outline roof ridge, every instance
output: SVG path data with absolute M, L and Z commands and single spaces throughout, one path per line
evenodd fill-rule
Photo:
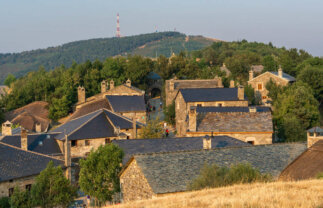
M 62 124 L 63 125 L 68 122 L 81 118 L 93 113 L 95 113 L 95 112 L 100 110 L 103 108 L 99 108 L 101 109 L 96 110 L 81 116 L 70 120 Z M 75 110 L 75 112 L 76 112 L 76 111 Z M 59 127 L 59 126 L 58 125 L 58 127 Z
M 115 111 L 111 103 L 108 98 L 109 95 L 106 95 L 105 98 L 109 104 L 112 110 Z M 112 95 L 111 94 L 111 96 L 112 96 Z

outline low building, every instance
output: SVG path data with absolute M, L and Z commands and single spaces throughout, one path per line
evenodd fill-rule
M 273 127 L 271 111 L 269 107 L 191 107 L 188 117 L 186 126 L 187 126 L 186 136 L 203 136 L 212 134 L 215 135 L 226 135 L 254 145 L 265 144 L 271 144 L 273 137 Z
M 314 127 L 308 130 L 307 131 L 307 140 L 308 148 L 310 147 L 317 142 L 321 140 L 323 140 L 323 128 L 318 127 Z
M 266 84 L 271 80 L 276 84 L 280 86 L 285 86 L 289 84 L 290 83 L 295 82 L 295 78 L 283 72 L 282 68 L 278 68 L 278 72 L 270 72 L 268 71 L 256 77 L 254 77 L 254 71 L 252 70 L 249 71 L 249 79 L 248 84 L 252 86 L 256 93 L 256 96 L 258 96 L 262 98 L 262 102 L 265 103 L 269 100 L 268 97 L 268 91 L 266 88 Z
M 231 106 L 229 107 L 236 106 L 248 106 L 248 101 L 245 97 L 244 92 L 244 88 L 241 86 L 237 88 L 202 88 L 180 89 L 175 99 L 175 104 L 176 124 L 177 136 L 185 136 L 188 128 L 187 124 L 188 115 L 191 107 L 196 106 L 202 107 L 203 106 L 213 106 L 224 107 Z
M 212 150 L 179 151 L 175 152 L 134 155 L 120 173 L 120 180 L 123 199 L 125 202 L 152 198 L 174 193 L 187 191 L 187 185 L 198 176 L 202 167 L 206 164 L 215 164 L 220 167 L 226 167 L 240 163 L 248 163 L 260 170 L 261 173 L 269 173 L 275 178 L 296 158 L 306 150 L 306 143 L 284 143 L 286 144 L 263 145 L 226 148 L 220 148 Z
M 220 87 L 218 88 L 223 88 L 222 79 L 221 77 L 215 77 L 214 79 L 196 80 L 177 80 L 177 78 L 168 80 L 165 81 L 165 90 L 166 102 L 166 106 L 170 105 L 174 101 L 177 94 L 180 89 L 199 88 L 215 88 Z

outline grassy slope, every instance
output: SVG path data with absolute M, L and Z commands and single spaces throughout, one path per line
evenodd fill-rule
M 284 207 L 305 208 L 314 207 L 316 208 L 323 207 L 323 180 L 307 180 L 309 181 L 291 182 L 276 182 L 264 184 L 259 183 L 244 185 L 238 185 L 227 187 L 212 189 L 208 189 L 200 191 L 181 193 L 172 195 L 150 200 L 140 201 L 122 205 L 117 205 L 112 207 L 119 208 L 155 208 L 159 207 L 168 208 L 174 207 L 179 208 L 189 207 L 193 208 L 208 207 L 231 207 L 235 208 L 246 207 L 278 207 L 276 208 Z

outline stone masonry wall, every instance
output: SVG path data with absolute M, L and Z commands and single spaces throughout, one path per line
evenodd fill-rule
M 35 178 L 37 176 L 28 176 L 30 177 L 19 178 L 21 179 L 16 179 L 11 182 L 8 181 L 4 182 L 0 182 L 0 198 L 3 197 L 8 197 L 9 195 L 9 190 L 10 188 L 14 188 L 18 185 L 21 190 L 25 190 L 26 189 L 26 185 L 33 184 L 34 184 Z
M 72 147 L 71 148 L 71 156 L 74 157 L 84 157 L 90 152 L 92 148 L 95 150 L 101 145 L 105 145 L 105 139 L 107 138 L 98 138 L 94 139 L 88 139 L 88 141 L 91 143 L 87 146 L 86 147 L 85 142 L 86 140 L 77 140 L 77 145 Z
M 136 120 L 136 121 L 140 122 L 144 124 L 146 124 L 147 118 L 146 112 L 123 112 L 125 113 L 121 113 L 119 114 L 128 118 L 133 119 L 134 116 Z
M 123 199 L 124 202 L 127 202 L 136 200 L 149 199 L 155 196 L 144 175 L 140 169 L 136 162 L 136 160 L 133 160 L 129 166 L 127 168 L 122 174 L 120 177 L 121 191 L 122 191 Z

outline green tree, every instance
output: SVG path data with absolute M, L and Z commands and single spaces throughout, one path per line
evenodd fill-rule
M 32 187 L 31 192 L 31 196 L 34 205 L 39 206 L 43 208 L 64 207 L 68 207 L 77 195 L 77 189 L 73 186 L 71 184 L 69 180 L 65 178 L 62 168 L 59 166 L 54 168 L 54 164 L 51 160 L 48 164 L 45 170 L 44 170 L 35 178 L 35 183 Z
M 273 56 L 271 55 L 266 55 L 268 56 L 264 56 L 262 64 L 264 66 L 264 70 L 262 71 L 277 71 L 278 67 L 278 65 Z
M 278 95 L 279 95 L 284 92 L 284 90 L 285 88 L 276 84 L 271 78 L 266 84 L 266 86 L 265 86 L 268 91 L 268 96 L 273 102 L 274 103 L 277 99 Z
M 28 190 L 24 191 L 20 190 L 20 189 L 17 185 L 14 189 L 13 195 L 11 196 L 10 201 L 11 208 L 32 208 L 31 201 L 32 203 L 30 193 Z
M 115 144 L 108 144 L 110 145 L 101 146 L 95 151 L 92 150 L 88 157 L 85 159 L 80 160 L 80 165 L 79 184 L 82 191 L 86 194 L 96 199 L 96 204 L 102 204 L 107 201 L 111 201 L 114 194 L 120 191 L 120 186 L 119 179 L 118 175 L 121 169 L 122 159 L 124 155 L 123 151 Z
M 165 107 L 164 106 L 165 110 L 164 108 L 165 120 L 166 122 L 172 125 L 175 125 L 175 101 L 173 101 L 172 104 L 168 105 L 169 106 L 164 105 Z
M 16 79 L 16 78 L 13 74 L 9 73 L 4 82 L 4 84 L 8 86 L 9 87 L 11 86 L 11 82 L 12 83 L 17 80 Z
M 10 208 L 10 198 L 8 197 L 1 197 L 0 200 L 0 208 Z
M 162 138 L 163 134 L 163 128 L 161 122 L 158 117 L 156 119 L 148 121 L 146 126 L 142 128 L 142 133 L 140 134 L 140 138 Z

